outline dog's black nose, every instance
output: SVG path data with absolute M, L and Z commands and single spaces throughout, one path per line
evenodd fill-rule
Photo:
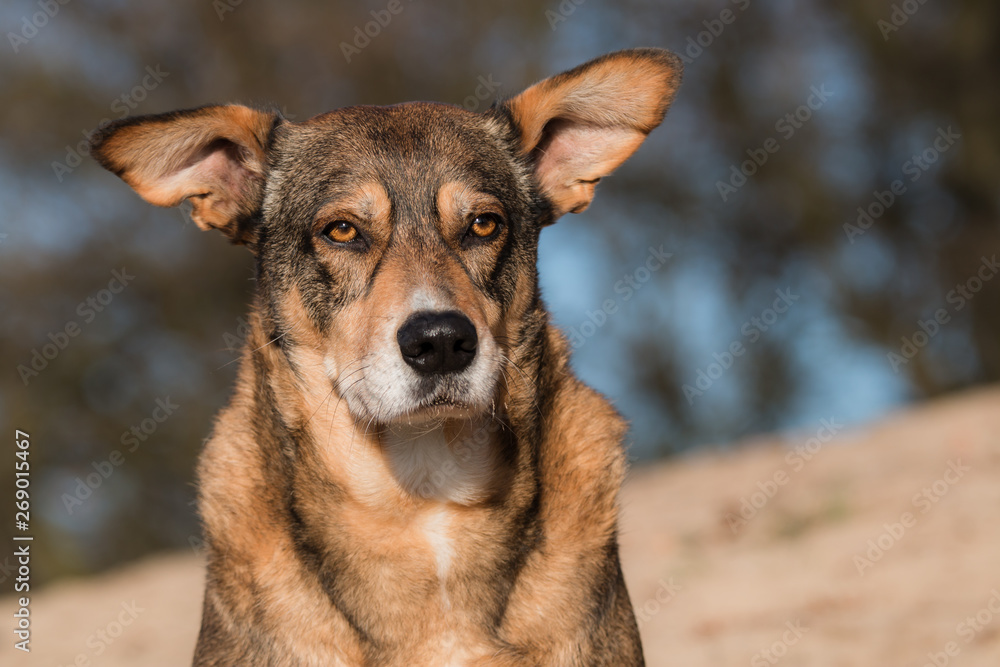
M 445 312 L 421 312 L 410 316 L 397 332 L 397 341 L 404 360 L 413 368 L 423 374 L 446 373 L 460 371 L 467 367 L 475 357 L 478 341 L 475 326 L 465 315 L 454 311 Z

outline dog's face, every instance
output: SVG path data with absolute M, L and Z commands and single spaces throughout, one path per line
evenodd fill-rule
M 531 305 L 537 237 L 534 196 L 527 168 L 509 148 L 509 126 L 497 118 L 443 105 L 409 104 L 391 107 L 349 108 L 329 113 L 302 124 L 283 124 L 274 132 L 261 223 L 256 243 L 261 281 L 277 304 L 302 303 L 299 315 L 278 306 L 279 318 L 307 317 L 328 373 L 355 417 L 382 423 L 428 417 L 466 416 L 492 409 L 504 360 L 503 344 L 517 333 L 509 329 Z
M 218 106 L 121 121 L 97 132 L 92 153 L 154 205 L 174 205 L 191 200 L 193 219 L 203 228 L 216 228 L 256 253 L 263 318 L 293 363 L 320 358 L 325 373 L 356 419 L 383 424 L 447 417 L 471 417 L 492 410 L 501 391 L 511 348 L 520 341 L 525 317 L 538 306 L 535 261 L 540 228 L 566 212 L 581 212 L 590 202 L 596 182 L 623 162 L 661 120 L 680 81 L 679 59 L 663 51 L 647 49 L 612 54 L 542 82 L 482 114 L 447 105 L 416 103 L 387 107 L 350 107 L 295 124 L 273 114 L 240 106 Z

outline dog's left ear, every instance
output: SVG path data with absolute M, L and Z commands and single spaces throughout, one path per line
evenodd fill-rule
M 679 57 L 665 50 L 648 48 L 614 52 L 536 84 L 505 103 L 519 131 L 522 152 L 531 156 L 537 180 L 543 194 L 552 202 L 555 218 L 567 212 L 577 213 L 586 209 L 593 197 L 596 183 L 624 162 L 638 147 L 649 132 L 661 123 L 681 81 L 682 63 Z

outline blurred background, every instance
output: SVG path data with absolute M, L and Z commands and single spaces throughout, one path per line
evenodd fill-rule
M 226 101 L 273 104 L 298 121 L 339 106 L 429 99 L 480 110 L 542 78 L 609 51 L 644 45 L 667 47 L 686 59 L 684 83 L 665 122 L 626 165 L 601 185 L 592 208 L 544 231 L 540 259 L 544 295 L 556 321 L 575 340 L 574 364 L 583 378 L 611 398 L 632 423 L 631 457 L 642 463 L 764 432 L 815 429 L 823 418 L 855 426 L 904 404 L 1000 379 L 1000 280 L 997 273 L 1000 160 L 1000 5 L 990 1 L 760 0 L 470 3 L 397 0 L 356 3 L 207 0 L 65 2 L 13 0 L 0 7 L 5 44 L 0 45 L 0 201 L 1 422 L 31 434 L 35 583 L 97 571 L 155 550 L 198 547 L 192 480 L 196 455 L 232 385 L 254 279 L 250 253 L 194 226 L 179 209 L 154 209 L 85 156 L 86 136 L 104 120 Z M 12 474 L 0 475 L 0 498 L 12 497 Z M 650 253 L 670 256 L 656 271 L 646 269 Z

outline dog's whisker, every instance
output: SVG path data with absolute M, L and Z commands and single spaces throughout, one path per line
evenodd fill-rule
M 331 387 L 331 389 L 324 399 L 320 404 L 313 412 L 310 417 L 306 421 L 306 425 L 308 425 L 316 415 L 323 406 L 328 402 L 330 398 L 334 393 L 335 389 Z
M 335 387 L 339 387 L 340 383 L 348 379 L 357 373 L 365 370 L 371 366 L 361 366 L 350 373 L 345 377 L 341 378 L 344 372 L 346 372 L 347 368 L 342 372 L 338 376 L 336 380 L 334 380 L 333 384 Z
M 362 377 L 357 379 L 352 382 L 345 388 L 341 391 L 336 405 L 334 408 L 334 414 L 336 414 L 336 410 L 339 409 L 340 403 L 344 400 L 344 396 L 354 387 L 366 379 Z
M 272 344 L 281 338 L 288 334 L 287 330 L 270 341 L 264 344 L 257 348 L 250 350 L 250 354 L 258 351 Z M 215 370 L 220 370 L 235 362 L 240 361 L 243 355 L 241 354 L 234 359 L 224 364 Z
M 531 383 L 528 377 L 518 364 L 502 353 L 498 355 L 513 368 L 518 372 L 528 388 L 531 388 Z M 540 418 L 543 416 L 534 392 L 529 392 L 531 403 Z

